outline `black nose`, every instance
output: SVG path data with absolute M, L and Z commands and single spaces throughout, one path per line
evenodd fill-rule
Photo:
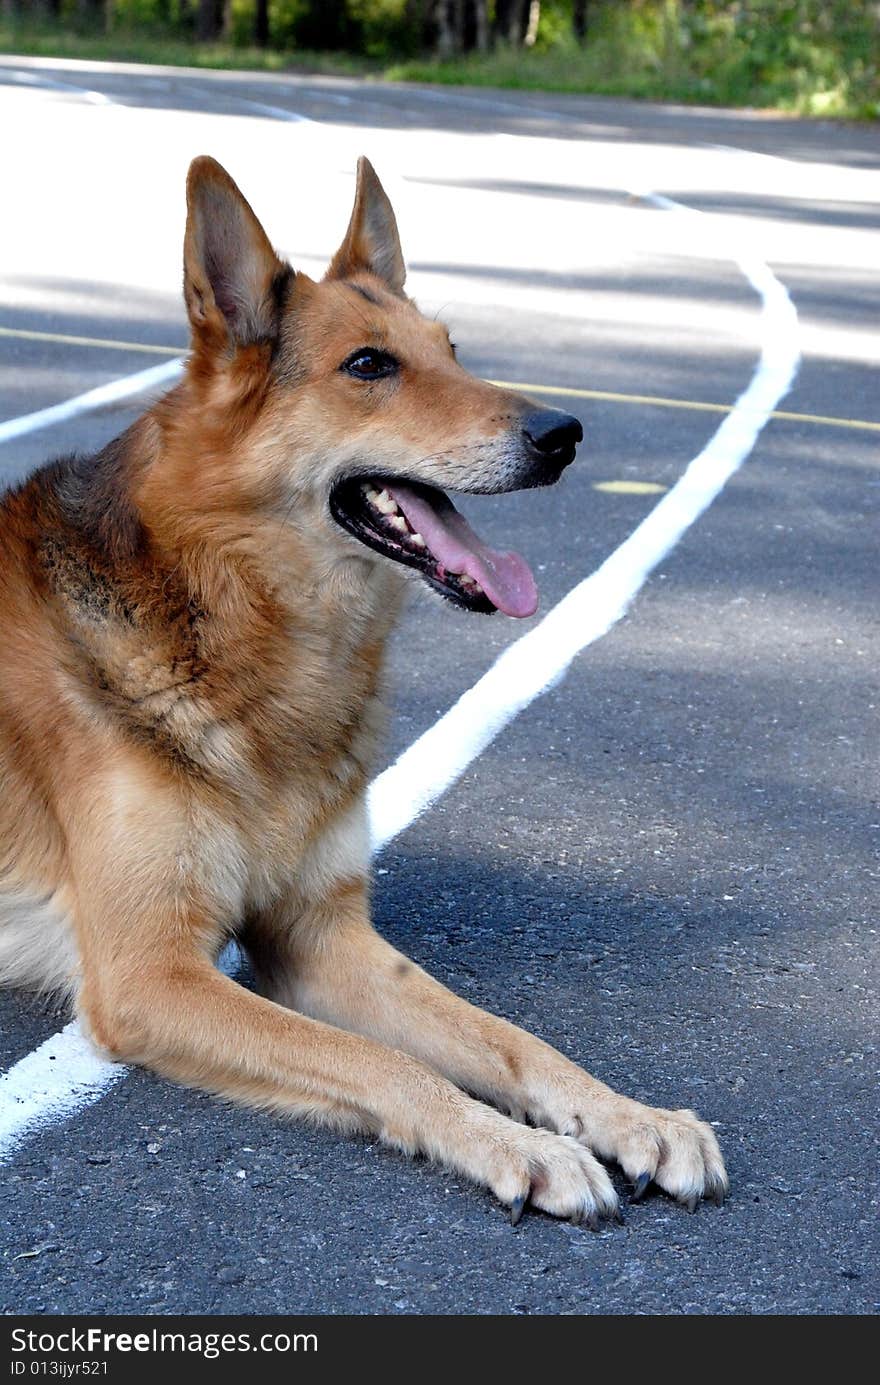
M 557 409 L 542 409 L 526 415 L 522 421 L 522 429 L 532 449 L 543 458 L 565 466 L 574 460 L 576 445 L 582 440 L 583 430 L 579 420 Z

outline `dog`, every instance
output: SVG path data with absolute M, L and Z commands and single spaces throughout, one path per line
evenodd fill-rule
M 445 492 L 492 494 L 556 483 L 583 437 L 579 421 L 466 373 L 442 324 L 424 318 L 404 292 L 405 268 L 393 209 L 369 161 L 360 159 L 350 226 L 323 279 L 315 282 L 279 257 L 237 185 L 215 160 L 200 156 L 188 171 L 183 285 L 192 343 L 183 380 L 97 456 L 52 461 L 0 501 L 0 607 L 4 636 L 0 699 L 0 978 L 67 993 L 88 1034 L 110 1056 L 236 1101 L 375 1136 L 400 1150 L 433 1158 L 491 1190 L 517 1222 L 526 1205 L 596 1228 L 620 1209 L 605 1162 L 617 1162 L 640 1197 L 651 1181 L 692 1210 L 703 1197 L 721 1202 L 729 1184 L 714 1132 L 691 1111 L 654 1109 L 617 1094 L 537 1038 L 459 999 L 381 938 L 371 924 L 366 790 L 383 729 L 383 650 L 409 583 L 422 581 L 459 609 L 529 617 L 538 602 L 531 572 L 518 555 L 493 552 L 468 525 Z M 245 989 L 215 967 L 220 951 L 235 937 L 252 965 L 256 989 Z

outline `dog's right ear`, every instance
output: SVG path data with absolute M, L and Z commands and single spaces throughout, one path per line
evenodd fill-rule
M 264 230 L 234 181 L 214 159 L 203 155 L 192 162 L 187 179 L 187 218 L 184 248 L 184 295 L 196 349 L 232 353 L 241 347 L 272 339 L 277 333 L 281 289 L 294 272 L 275 254 Z
M 324 276 L 329 279 L 343 279 L 360 271 L 366 271 L 384 280 L 395 294 L 402 294 L 406 273 L 395 216 L 390 201 L 369 160 L 362 155 L 358 160 L 355 201 L 346 235 Z

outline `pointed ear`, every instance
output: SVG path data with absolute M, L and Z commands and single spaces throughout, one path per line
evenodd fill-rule
M 292 274 L 292 269 L 276 256 L 260 223 L 233 180 L 216 161 L 203 155 L 192 162 L 187 179 L 187 219 L 184 248 L 184 295 L 195 342 L 211 350 L 232 349 L 273 338 L 277 330 L 280 288 Z
M 359 271 L 369 272 L 384 280 L 394 293 L 402 293 L 406 273 L 395 216 L 389 200 L 370 162 L 363 156 L 358 159 L 356 193 L 353 211 L 346 235 L 327 272 L 326 278 L 345 278 Z

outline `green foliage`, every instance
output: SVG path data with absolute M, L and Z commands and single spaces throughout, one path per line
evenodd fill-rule
M 308 8 L 308 0 L 272 0 L 270 7 L 270 29 L 273 45 L 282 48 L 294 46 L 297 27 Z M 253 25 L 253 7 L 252 0 L 233 0 L 236 17 L 236 29 L 232 40 L 243 45 L 250 41 Z
M 569 0 L 542 0 L 536 47 L 538 52 L 556 47 L 569 45 L 574 42 L 572 30 L 572 7 Z
M 0 50 L 127 57 L 207 65 L 277 67 L 297 63 L 358 72 L 386 64 L 386 75 L 404 79 L 615 94 L 664 100 L 769 107 L 819 115 L 880 116 L 880 0 L 589 0 L 586 41 L 578 43 L 573 30 L 574 0 L 542 0 L 537 42 L 532 49 L 510 48 L 498 41 L 490 54 L 471 53 L 442 63 L 419 50 L 435 41 L 434 0 L 270 0 L 270 48 L 253 50 L 255 0 L 226 0 L 221 43 L 194 44 L 195 0 L 112 0 L 108 26 L 104 0 L 95 0 L 86 15 L 80 0 L 63 0 L 56 23 L 27 21 L 28 0 L 19 0 L 17 21 L 0 30 Z M 472 21 L 459 35 L 466 48 L 475 41 Z M 490 0 L 488 12 L 493 19 L 502 0 Z
M 110 26 L 133 32 L 189 32 L 193 26 L 192 7 L 188 6 L 185 0 L 114 0 L 110 12 Z M 79 16 L 79 8 L 74 2 L 67 6 L 69 19 L 76 25 Z
M 352 77 L 381 74 L 381 67 L 355 54 L 318 52 L 299 48 L 294 51 L 269 48 L 239 47 L 224 42 L 201 44 L 179 38 L 116 30 L 110 34 L 90 35 L 63 30 L 33 27 L 13 29 L 0 23 L 0 51 L 40 57 L 61 57 L 222 69 L 285 71 L 302 71 Z
M 415 17 L 412 6 L 407 4 L 407 0 L 348 0 L 348 11 L 359 27 L 362 38 L 363 50 L 370 56 L 383 58 L 415 51 L 418 46 Z
M 423 61 L 395 66 L 391 74 L 400 79 L 599 93 L 684 102 L 771 107 L 817 115 L 880 117 L 880 6 L 872 0 L 683 0 L 634 0 L 591 4 L 587 42 L 576 43 L 570 25 L 571 4 L 558 0 L 543 11 L 538 43 L 531 53 L 499 47 L 490 56 L 471 55 L 448 62 Z

